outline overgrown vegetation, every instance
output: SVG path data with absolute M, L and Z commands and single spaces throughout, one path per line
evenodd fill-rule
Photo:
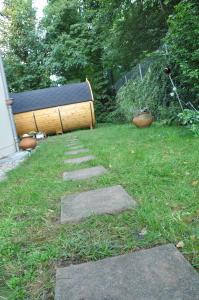
M 46 46 L 42 38 L 39 34 L 36 27 L 36 23 L 35 10 L 33 9 L 31 0 L 6 0 L 4 3 L 3 15 L 0 14 L 0 48 L 4 53 L 4 57 L 6 70 L 6 73 L 10 91 L 21 91 L 35 89 L 48 86 L 50 85 L 49 71 L 46 67 L 45 63 L 46 51 L 47 51 Z
M 199 2 L 196 0 L 192 0 L 190 1 L 181 1 L 180 4 L 176 6 L 174 13 L 169 19 L 169 30 L 166 37 L 165 41 L 168 45 L 169 54 L 170 62 L 175 70 L 175 78 L 180 88 L 181 96 L 185 102 L 191 101 L 195 105 L 199 107 L 199 50 Z
M 151 66 L 143 79 L 139 78 L 135 80 L 131 80 L 124 86 L 119 90 L 116 101 L 117 101 L 117 109 L 111 114 L 112 120 L 118 121 L 125 120 L 129 122 L 139 111 L 145 108 L 149 110 L 152 113 L 156 120 L 164 120 L 169 123 L 175 119 L 177 119 L 177 115 L 180 110 L 180 108 L 176 100 L 170 96 L 170 92 L 172 91 L 172 87 L 168 77 L 164 73 L 162 67 L 165 63 L 165 57 L 160 53 L 155 56 L 156 58 L 152 66 Z
M 181 122 L 181 124 L 187 126 L 194 134 L 199 136 L 199 111 L 192 110 L 186 109 L 184 111 L 178 114 L 178 116 Z
M 15 91 L 38 88 L 56 84 L 83 80 L 87 77 L 91 81 L 96 101 L 96 112 L 98 121 L 104 121 L 115 108 L 115 96 L 113 86 L 114 82 L 124 73 L 128 71 L 147 55 L 158 49 L 168 30 L 168 16 L 174 13 L 174 8 L 181 0 L 148 0 L 144 1 L 140 0 L 133 1 L 129 0 L 122 1 L 118 0 L 72 0 L 51 0 L 46 7 L 43 20 L 38 25 L 35 16 L 35 11 L 32 7 L 32 0 L 4 0 L 5 5 L 1 22 L 2 34 L 0 45 L 4 52 L 7 74 L 10 90 Z M 172 27 L 169 33 L 172 37 Z M 53 78 L 57 81 L 52 81 L 52 74 Z
M 198 83 L 199 73 L 199 54 L 198 50 L 199 42 L 199 5 L 198 1 L 181 1 L 175 8 L 172 16 L 170 16 L 168 21 L 169 27 L 166 37 L 162 41 L 167 44 L 158 50 L 159 55 L 142 81 L 140 77 L 138 79 L 130 81 L 120 90 L 117 96 L 117 108 L 110 116 L 112 120 L 120 121 L 123 120 L 129 121 L 139 108 L 147 107 L 152 113 L 157 120 L 162 120 L 169 124 L 174 121 L 179 123 L 178 115 L 180 118 L 180 123 L 186 125 L 197 135 L 198 131 L 199 95 L 199 87 Z M 170 66 L 171 70 L 171 76 L 177 86 L 178 92 L 180 96 L 184 110 L 182 113 L 181 108 L 178 103 L 175 92 L 173 92 L 171 83 L 163 71 L 165 66 Z M 157 57 L 157 52 L 152 55 Z
M 177 243 L 183 240 L 184 246 L 181 251 L 194 267 L 199 268 L 199 233 L 198 202 L 199 188 L 198 167 L 199 159 L 198 155 L 199 139 L 195 139 L 185 128 L 155 126 L 141 130 L 134 128 L 130 125 L 112 125 L 98 128 L 93 131 L 79 131 L 75 133 L 82 144 L 89 148 L 91 153 L 97 156 L 96 161 L 84 163 L 81 168 L 97 165 L 103 165 L 110 171 L 104 176 L 82 182 L 63 182 L 62 173 L 67 170 L 78 169 L 78 166 L 63 164 L 67 141 L 67 135 L 50 138 L 46 141 L 40 144 L 36 152 L 25 162 L 21 166 L 9 173 L 8 180 L 0 183 L 0 237 L 1 269 L 0 296 L 13 300 L 27 299 L 31 300 L 54 299 L 55 266 L 65 266 L 69 264 L 101 259 L 106 257 L 118 255 L 131 251 L 166 243 Z M 60 225 L 60 199 L 62 195 L 121 184 L 130 195 L 136 199 L 138 206 L 134 209 L 114 215 L 93 216 L 77 224 Z M 144 230 L 145 235 L 139 234 Z

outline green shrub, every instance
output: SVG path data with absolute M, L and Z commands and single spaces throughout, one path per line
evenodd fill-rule
M 188 127 L 195 135 L 199 135 L 199 111 L 198 111 L 187 109 L 186 108 L 183 112 L 178 114 L 179 119 L 182 125 L 184 125 Z

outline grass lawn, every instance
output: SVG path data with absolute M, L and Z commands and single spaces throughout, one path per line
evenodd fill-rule
M 129 251 L 152 247 L 159 244 L 184 242 L 184 246 L 181 250 L 192 265 L 199 268 L 199 138 L 194 137 L 187 130 L 182 128 L 154 126 L 141 130 L 135 128 L 130 125 L 104 125 L 92 131 L 78 131 L 72 134 L 78 137 L 82 144 L 89 148 L 91 153 L 97 156 L 97 160 L 85 163 L 80 166 L 64 165 L 63 161 L 65 157 L 67 135 L 52 137 L 43 142 L 32 156 L 18 168 L 9 173 L 8 180 L 0 183 L 0 202 L 1 208 L 0 231 L 1 265 L 2 289 L 0 293 L 0 299 L 54 299 L 55 267 L 92 260 L 97 260 L 110 256 L 119 255 Z M 60 214 L 60 197 L 66 194 L 114 185 L 121 184 L 131 196 L 135 198 L 138 204 L 137 208 L 115 215 L 93 216 L 76 225 L 63 225 L 59 224 Z M 110 171 L 104 176 L 87 181 L 71 182 L 64 182 L 61 175 L 64 171 L 96 165 L 103 165 Z M 140 231 L 145 231 L 145 235 L 140 235 Z

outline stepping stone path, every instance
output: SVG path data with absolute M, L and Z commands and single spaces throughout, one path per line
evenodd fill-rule
M 166 300 L 170 299 L 175 300 L 199 300 L 199 275 L 177 249 L 173 245 L 169 244 L 163 246 L 155 247 L 147 250 L 143 250 L 101 260 L 94 262 L 90 262 L 77 265 L 73 265 L 63 268 L 58 268 L 56 272 L 56 277 L 55 300 Z M 63 197 L 61 201 L 61 223 L 72 222 L 77 222 L 92 215 L 111 214 L 135 207 L 136 203 L 126 192 L 121 186 L 114 186 L 71 195 Z M 95 167 L 66 172 L 62 175 L 64 180 L 81 180 L 105 174 L 108 171 L 102 166 Z M 80 163 L 96 158 L 92 156 L 83 156 L 85 157 L 74 158 L 66 160 L 65 163 Z M 66 152 L 65 154 L 73 155 L 90 151 L 87 149 L 82 148 L 80 149 Z M 78 140 L 73 139 L 69 146 L 79 147 L 73 143 Z
M 171 244 L 157 247 L 147 250 L 143 250 L 115 257 L 105 259 L 95 262 L 90 262 L 57 269 L 56 276 L 56 281 L 55 300 L 136 300 L 194 300 L 199 299 L 199 276 L 197 273 L 174 246 Z
M 90 161 L 95 159 L 95 156 L 91 155 L 87 156 L 85 156 L 77 158 L 68 159 L 64 161 L 64 163 L 73 164 L 79 164 L 81 163 Z
M 95 177 L 101 175 L 102 175 L 108 171 L 102 166 L 96 166 L 98 167 L 94 167 L 83 169 L 73 171 L 65 172 L 63 175 L 63 179 L 66 180 L 73 180 L 71 181 L 81 180 L 90 179 L 88 178 Z
M 70 222 L 77 222 L 81 220 L 94 214 L 97 215 L 106 214 L 110 214 L 122 211 L 126 209 L 132 208 L 137 204 L 127 193 L 120 185 L 116 186 L 94 190 L 77 194 L 67 196 L 62 198 L 61 205 L 61 223 Z
M 70 151 L 65 152 L 65 155 L 76 155 L 77 154 L 89 152 L 89 149 L 83 148 L 81 149 Z

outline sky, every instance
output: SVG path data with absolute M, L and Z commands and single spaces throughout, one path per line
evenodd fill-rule
M 44 7 L 46 6 L 47 2 L 47 0 L 33 0 L 33 5 L 37 10 L 37 19 L 41 19 L 43 15 L 43 11 L 42 13 Z M 4 0 L 0 0 L 0 12 L 1 10 L 2 9 Z
M 47 0 L 33 0 L 33 5 L 37 10 L 37 19 L 41 19 L 43 15 L 43 10 L 47 3 Z

